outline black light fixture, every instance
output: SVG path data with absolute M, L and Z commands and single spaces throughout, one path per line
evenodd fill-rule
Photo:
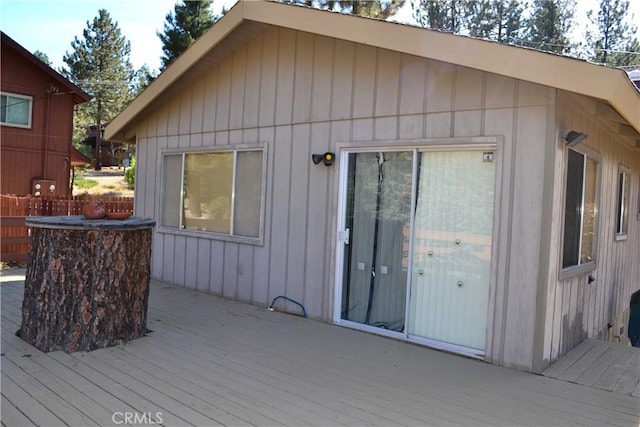
M 584 133 L 572 130 L 568 132 L 564 139 L 566 140 L 567 146 L 571 147 L 575 146 L 579 144 L 585 139 L 586 139 L 588 135 Z
M 326 152 L 323 154 L 312 154 L 312 160 L 315 165 L 318 165 L 321 161 L 325 166 L 329 166 L 333 164 L 335 160 L 335 153 L 331 152 Z

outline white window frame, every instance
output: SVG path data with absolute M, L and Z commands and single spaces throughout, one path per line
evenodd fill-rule
M 578 147 L 567 148 L 566 154 L 564 175 L 561 243 L 559 253 L 559 279 L 562 280 L 578 274 L 583 274 L 595 270 L 597 258 L 599 223 L 601 177 L 602 171 L 602 159 L 600 154 L 596 151 L 587 146 L 583 146 Z M 595 162 L 597 168 L 596 175 L 595 202 L 594 234 L 592 248 L 592 260 L 582 263 L 578 255 L 578 263 L 574 265 L 563 267 L 564 263 L 565 234 L 566 220 L 566 198 L 568 175 L 569 150 L 576 152 L 584 157 L 582 199 L 584 203 L 586 160 L 589 159 Z M 584 210 L 582 213 L 580 227 L 580 234 L 581 236 L 584 224 Z M 581 252 L 582 241 L 578 250 L 579 255 Z
M 180 190 L 182 195 L 180 199 L 180 225 L 176 227 L 164 225 L 161 217 L 158 226 L 158 232 L 169 234 L 185 235 L 189 236 L 256 245 L 264 246 L 264 224 L 267 181 L 267 148 L 266 144 L 256 145 L 243 145 L 216 148 L 212 147 L 207 147 L 206 149 L 190 150 L 166 150 L 161 153 L 162 158 L 161 181 L 164 183 L 165 165 L 164 157 L 174 155 L 180 155 L 182 159 Z M 242 236 L 238 235 L 184 228 L 183 206 L 184 200 L 184 176 L 185 172 L 184 167 L 187 155 L 198 154 L 233 153 L 234 162 L 233 169 L 234 167 L 233 186 L 235 187 L 236 177 L 235 172 L 237 157 L 237 153 L 244 151 L 262 151 L 262 169 L 261 174 L 262 178 L 258 237 Z M 165 189 L 162 183 L 158 209 L 158 215 L 162 217 L 165 195 Z M 232 208 L 235 202 L 232 199 Z
M 616 206 L 615 210 L 616 214 L 615 219 L 615 241 L 627 240 L 630 215 L 631 200 L 631 174 L 630 169 L 619 163 L 616 184 Z M 623 196 L 626 192 L 626 201 Z
M 30 129 L 32 125 L 33 97 L 29 96 L 2 91 L 1 90 L 0 95 L 3 96 L 22 99 L 26 100 L 28 103 L 28 111 L 27 124 L 13 123 L 12 122 L 0 121 L 1 126 L 6 126 Z M 5 111 L 5 118 L 8 115 Z

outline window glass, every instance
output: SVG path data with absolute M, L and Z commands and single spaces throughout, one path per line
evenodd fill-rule
M 234 234 L 251 237 L 258 237 L 260 229 L 260 217 L 262 186 L 262 152 L 258 151 L 242 151 L 237 153 L 237 161 L 234 218 Z
M 200 153 L 173 154 L 165 156 L 164 171 L 163 217 L 161 222 L 163 226 L 202 231 L 234 236 L 259 238 L 261 229 L 261 215 L 263 199 L 263 150 L 240 150 Z
M 597 201 L 597 179 L 598 175 L 597 162 L 583 154 L 570 149 L 568 153 L 567 174 L 565 193 L 564 231 L 562 267 L 566 268 L 581 265 L 594 261 L 595 246 Z
M 581 264 L 593 261 L 595 234 L 596 208 L 597 174 L 597 162 L 586 157 L 584 185 L 584 200 L 583 221 L 582 234 L 581 255 L 580 262 Z
M 4 124 L 11 124 L 23 126 L 29 126 L 30 122 L 31 98 L 23 96 L 13 96 L 6 94 L 2 94 L 0 97 L 0 121 Z
M 191 154 L 186 155 L 184 189 L 185 187 L 184 208 L 184 228 L 229 234 L 231 230 L 231 208 L 233 185 L 233 166 L 234 154 L 230 152 L 217 153 Z
M 165 155 L 164 160 L 163 189 L 163 194 L 162 217 L 161 224 L 170 227 L 180 227 L 181 187 L 182 163 L 182 154 L 178 155 Z
M 616 234 L 618 236 L 623 236 L 627 235 L 630 200 L 630 184 L 629 173 L 624 170 L 620 170 L 618 178 L 618 186 L 617 209 Z

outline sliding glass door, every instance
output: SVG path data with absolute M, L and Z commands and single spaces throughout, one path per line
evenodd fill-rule
M 408 339 L 425 339 L 482 351 L 484 347 L 490 276 L 493 218 L 495 171 L 493 152 L 473 151 L 411 151 L 350 152 L 343 181 L 346 196 L 344 213 L 345 237 L 343 252 L 340 320 L 401 333 Z
M 378 152 L 374 153 L 353 153 L 349 155 L 348 187 L 346 222 L 350 235 L 348 249 L 345 253 L 345 262 L 341 318 L 359 323 L 396 331 L 404 330 L 407 282 L 409 229 L 411 201 L 413 152 Z

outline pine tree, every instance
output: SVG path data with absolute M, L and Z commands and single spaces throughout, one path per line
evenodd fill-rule
M 164 29 L 162 33 L 158 32 L 157 34 L 163 45 L 163 54 L 161 71 L 165 69 L 193 43 L 197 39 L 209 29 L 222 16 L 215 16 L 211 10 L 212 0 L 190 0 L 175 4 L 174 11 L 167 14 L 165 18 Z
M 385 20 L 397 13 L 404 4 L 406 0 L 279 0 L 283 3 L 297 4 L 324 10 L 338 11 L 338 12 L 376 19 Z
M 478 0 L 467 3 L 466 24 L 470 36 L 497 41 L 502 43 L 513 44 L 517 43 L 521 37 L 524 25 L 522 15 L 526 5 L 518 0 Z
M 49 66 L 53 65 L 52 64 L 47 54 L 41 51 L 37 50 L 33 52 L 33 55 Z
M 597 29 L 595 33 L 587 32 L 588 49 L 592 51 L 590 59 L 599 63 L 615 66 L 622 66 L 640 63 L 640 49 L 638 49 L 638 40 L 632 37 L 638 28 L 628 24 L 628 19 L 629 0 L 601 0 L 598 13 L 594 15 L 593 11 L 588 12 L 587 16 Z
M 569 54 L 574 47 L 570 43 L 568 36 L 571 30 L 573 23 L 573 11 L 575 8 L 575 0 L 534 0 L 533 5 L 533 10 L 527 24 L 527 33 L 524 41 L 526 45 L 537 49 L 562 54 Z
M 101 8 L 91 24 L 88 20 L 87 27 L 83 32 L 83 37 L 82 41 L 76 36 L 71 45 L 73 49 L 72 53 L 66 52 L 63 59 L 69 68 L 61 70 L 67 78 L 93 97 L 92 101 L 79 105 L 75 118 L 76 126 L 74 140 L 78 141 L 91 125 L 101 125 L 108 122 L 124 108 L 132 98 L 131 87 L 134 71 L 129 59 L 130 55 L 130 44 L 122 34 L 116 22 L 113 22 L 108 12 Z M 100 145 L 96 144 L 95 168 L 100 169 Z
M 462 32 L 464 23 L 467 18 L 467 13 L 470 8 L 470 4 L 475 0 L 412 0 L 413 16 L 417 23 L 423 27 L 457 34 Z

